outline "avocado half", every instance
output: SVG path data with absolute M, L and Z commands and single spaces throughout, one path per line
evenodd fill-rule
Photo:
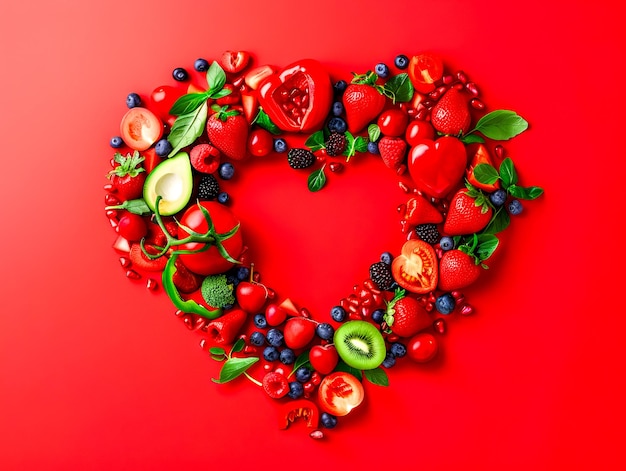
M 143 189 L 143 198 L 150 209 L 155 213 L 156 200 L 158 195 L 162 197 L 159 205 L 159 213 L 163 216 L 169 216 L 177 213 L 183 209 L 187 204 L 191 197 L 193 189 L 193 182 L 192 169 L 189 156 L 186 152 L 179 152 L 174 156 L 165 160 L 159 164 L 150 172 L 146 178 Z

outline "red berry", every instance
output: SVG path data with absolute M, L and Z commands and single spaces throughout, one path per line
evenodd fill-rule
M 274 371 L 273 371 L 266 374 L 262 380 L 262 384 L 265 391 L 271 398 L 277 399 L 285 396 L 289 391 L 289 386 L 287 378 L 284 375 Z

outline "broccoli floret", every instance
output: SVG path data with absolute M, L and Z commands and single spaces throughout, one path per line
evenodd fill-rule
M 208 275 L 203 281 L 201 287 L 201 294 L 206 303 L 211 307 L 220 308 L 225 306 L 234 304 L 235 300 L 233 283 L 229 283 L 225 275 L 221 274 L 222 275 Z

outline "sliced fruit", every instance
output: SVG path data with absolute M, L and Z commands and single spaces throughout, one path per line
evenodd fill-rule
M 320 383 L 318 393 L 320 408 L 326 412 L 336 416 L 345 416 L 362 403 L 364 396 L 364 389 L 362 383 L 354 376 L 346 372 L 335 372 L 325 377 Z
M 155 211 L 157 195 L 162 197 L 159 206 L 159 211 L 161 215 L 166 216 L 175 214 L 183 209 L 187 204 L 192 196 L 193 186 L 192 168 L 190 162 L 189 156 L 186 152 L 181 152 L 172 157 L 162 162 L 148 175 L 144 184 L 143 195 L 145 201 L 152 211 Z
M 385 358 L 386 352 L 384 338 L 378 329 L 372 324 L 368 322 L 359 320 L 353 320 L 342 324 L 336 331 L 334 335 L 334 343 L 338 353 L 342 360 L 348 365 L 360 370 L 367 370 L 377 368 L 382 363 Z
M 423 241 L 414 239 L 404 243 L 400 255 L 393 260 L 392 265 L 392 275 L 396 282 L 402 287 L 411 292 L 419 294 L 427 293 L 434 290 L 437 285 L 438 277 L 438 272 L 437 257 L 433 247 L 429 244 Z
M 121 120 L 120 129 L 121 135 L 125 143 L 133 150 L 143 151 L 149 148 L 161 138 L 163 133 L 163 124 L 159 118 L 151 111 L 142 107 L 135 107 L 128 110 Z

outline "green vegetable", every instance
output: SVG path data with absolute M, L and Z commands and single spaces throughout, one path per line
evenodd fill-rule
M 202 283 L 201 288 L 202 297 L 208 305 L 218 308 L 234 304 L 235 300 L 234 292 L 234 287 L 232 283 L 228 283 L 227 277 L 223 274 L 217 275 L 210 275 L 205 278 Z
M 232 354 L 239 353 L 244 349 L 245 343 L 244 339 L 239 339 L 232 347 L 228 354 L 222 347 L 211 347 L 210 354 L 215 361 L 224 362 L 219 375 L 218 379 L 212 378 L 213 382 L 221 384 L 231 381 L 243 374 L 247 378 L 256 385 L 262 386 L 262 383 L 250 376 L 246 371 L 249 368 L 254 364 L 259 361 L 259 357 L 236 357 Z
M 326 177 L 324 171 L 325 165 L 319 169 L 314 171 L 309 175 L 307 183 L 308 184 L 308 188 L 311 192 L 315 192 L 321 190 L 324 186 L 326 182 Z

